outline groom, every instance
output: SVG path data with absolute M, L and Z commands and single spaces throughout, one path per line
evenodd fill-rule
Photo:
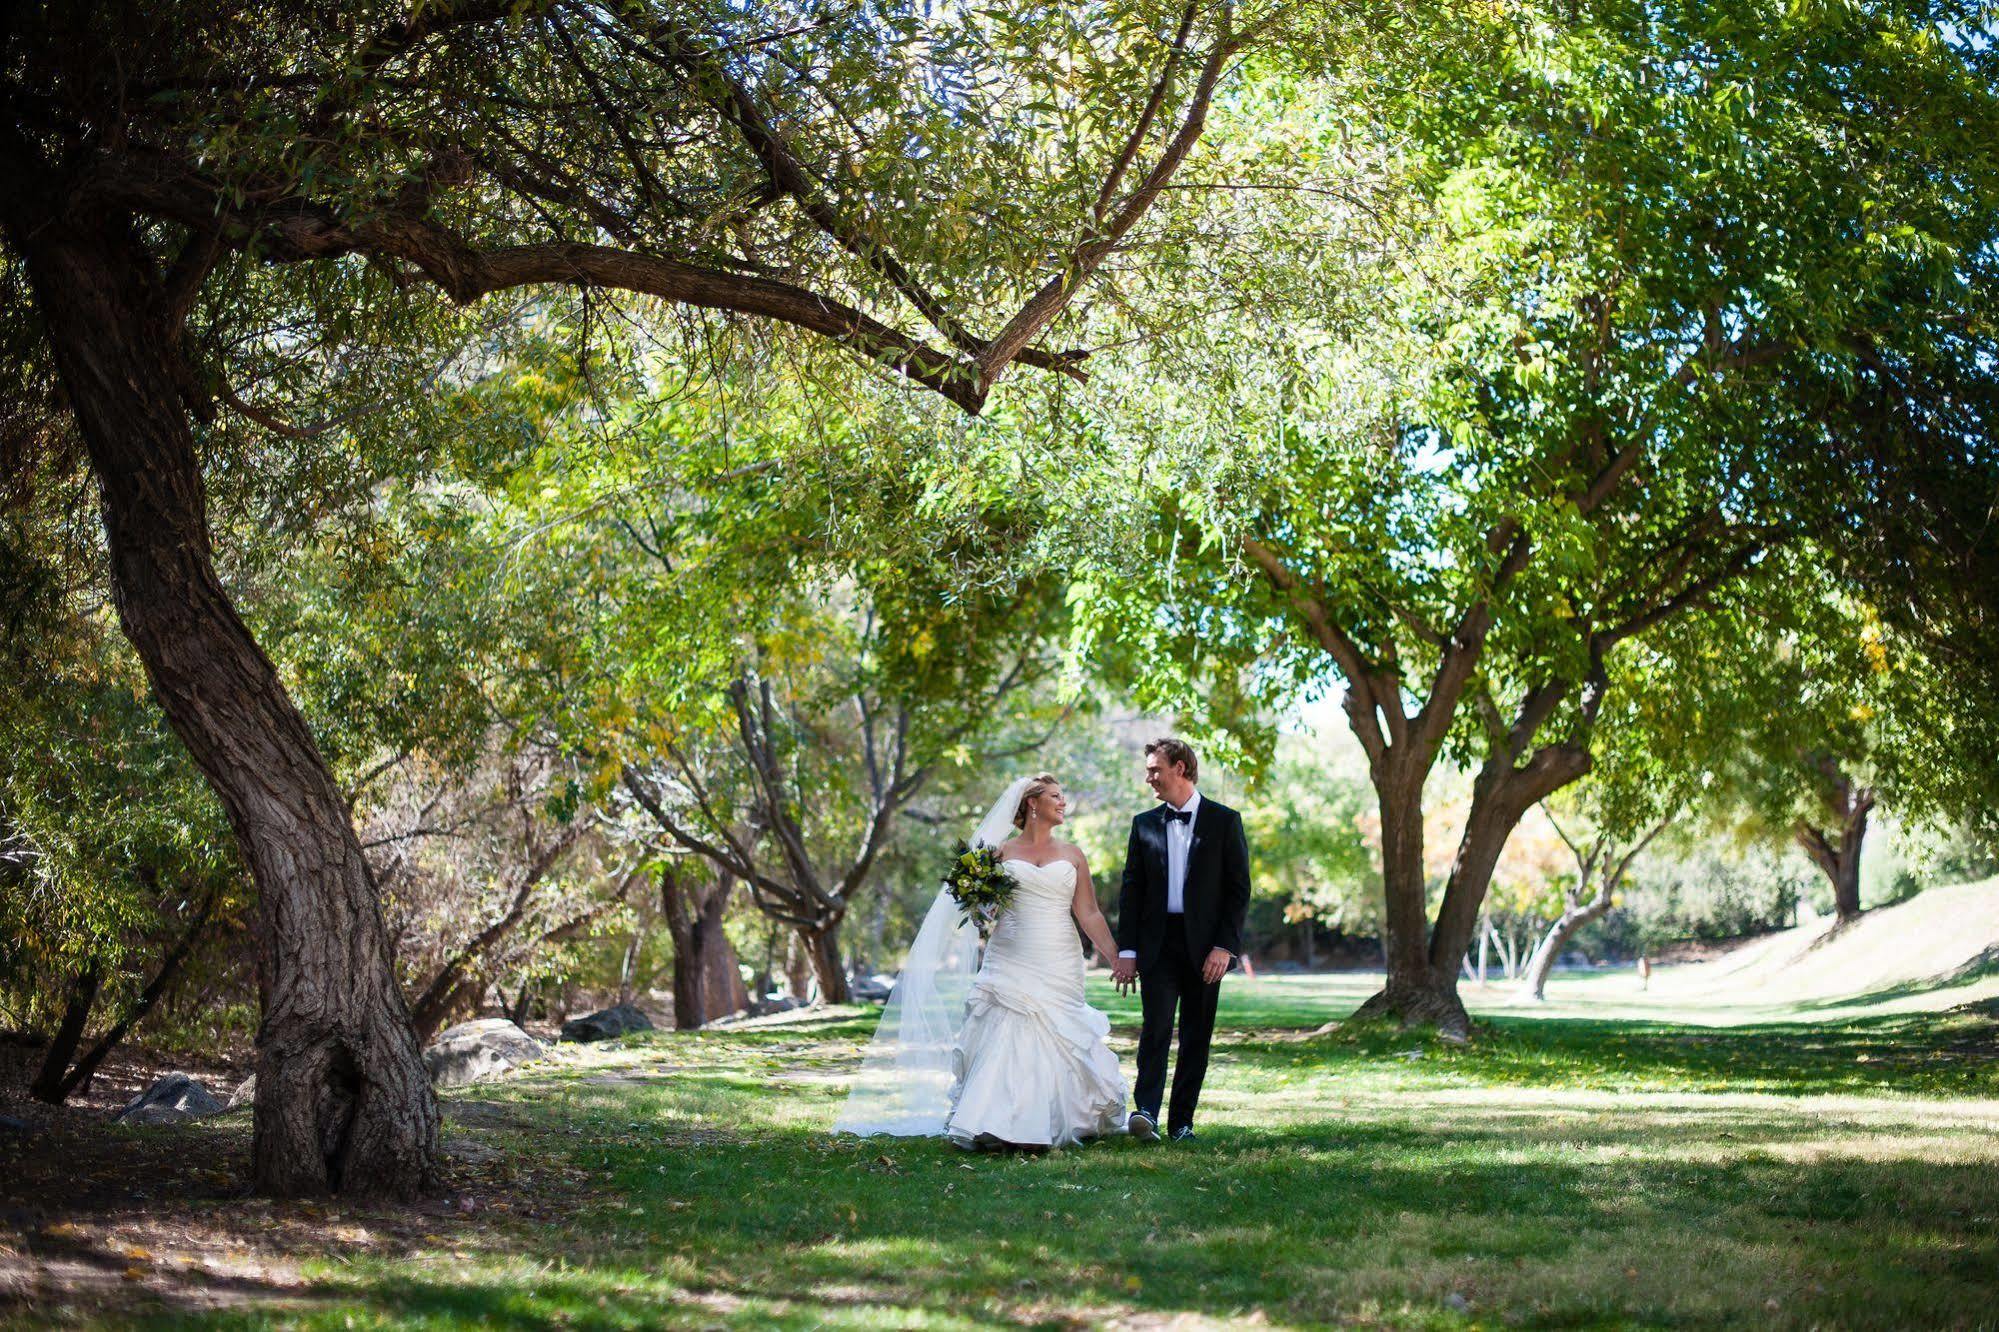
M 1112 973 L 1121 993 L 1138 980 L 1143 1013 L 1130 1133 L 1146 1142 L 1159 1137 L 1159 1108 L 1177 1012 L 1180 1042 L 1167 1124 L 1172 1141 L 1192 1139 L 1194 1112 L 1206 1070 L 1222 977 L 1241 951 L 1241 935 L 1250 893 L 1247 843 L 1239 813 L 1205 798 L 1195 789 L 1199 761 L 1190 745 L 1169 737 L 1146 744 L 1146 780 L 1164 804 L 1134 818 L 1123 872 L 1116 936 L 1120 951 Z

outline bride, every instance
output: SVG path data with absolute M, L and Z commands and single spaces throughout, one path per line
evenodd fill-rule
M 993 927 L 981 962 L 976 928 L 964 923 L 950 893 L 940 889 L 912 946 L 835 1131 L 859 1134 L 945 1135 L 963 1148 L 1056 1147 L 1113 1132 L 1124 1123 L 1127 1086 L 1107 1042 L 1108 1019 L 1084 1000 L 1084 963 L 1073 919 L 1102 956 L 1115 957 L 1117 945 L 1097 904 L 1086 860 L 1078 848 L 1052 836 L 1066 816 L 1066 801 L 1055 777 L 1044 774 L 1012 782 L 980 826 L 973 842 L 996 847 L 1018 888 Z

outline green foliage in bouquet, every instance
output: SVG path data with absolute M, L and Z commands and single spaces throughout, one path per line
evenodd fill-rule
M 943 880 L 944 886 L 961 909 L 963 922 L 977 925 L 982 939 L 989 936 L 991 926 L 1011 902 L 1018 883 L 1003 867 L 999 848 L 981 844 L 974 846 L 960 840 Z

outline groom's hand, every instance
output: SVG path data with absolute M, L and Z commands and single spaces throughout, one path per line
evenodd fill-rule
M 1125 992 L 1136 982 L 1137 968 L 1136 959 L 1121 957 L 1114 961 L 1111 969 L 1113 980 L 1120 994 Z
M 1203 966 L 1202 975 L 1204 983 L 1209 984 L 1217 983 L 1227 973 L 1234 955 L 1225 949 L 1215 948 L 1208 955 Z

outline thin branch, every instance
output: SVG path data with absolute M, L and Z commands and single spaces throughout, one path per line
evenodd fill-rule
M 218 380 L 217 395 L 224 404 L 239 415 L 262 427 L 287 438 L 306 440 L 319 438 L 328 432 L 378 409 L 383 404 L 379 401 L 371 401 L 351 408 L 310 426 L 295 426 L 270 412 L 243 400 L 226 380 Z
M 708 80 L 711 86 L 704 91 L 712 107 L 742 135 L 775 190 L 794 199 L 810 221 L 904 296 L 945 339 L 962 350 L 976 355 L 985 343 L 953 316 L 944 302 L 925 288 L 891 250 L 838 213 L 800 163 L 782 134 L 770 123 L 752 95 L 721 59 L 707 51 L 690 31 L 675 22 L 658 24 L 651 35 L 669 48 L 663 57 L 648 57 L 684 67 Z
M 1186 53 L 1186 42 L 1197 13 L 1197 5 L 1190 2 L 1183 11 L 1178 28 L 1171 42 L 1167 58 L 1140 117 L 1115 159 L 1093 206 L 1092 217 L 1100 224 L 1163 105 L 1173 78 Z
M 1764 543 L 1758 541 L 1735 551 L 1722 566 L 1686 585 L 1678 591 L 1613 627 L 1600 632 L 1592 637 L 1603 651 L 1690 607 L 1743 574 L 1766 549 Z
M 1253 537 L 1245 535 L 1239 539 L 1241 548 L 1264 574 L 1271 586 L 1289 597 L 1322 647 L 1328 652 L 1351 681 L 1364 681 L 1370 674 L 1360 648 L 1328 614 L 1323 601 L 1305 589 L 1299 576 L 1289 568 L 1272 548 Z
M 1221 8 L 1221 32 L 1204 65 L 1181 126 L 1141 184 L 1103 221 L 1072 248 L 1061 269 L 1029 300 L 977 359 L 979 392 L 987 392 L 1005 367 L 1057 317 L 1077 290 L 1095 273 L 1117 244 L 1150 207 L 1184 161 L 1202 133 L 1211 99 L 1229 59 L 1239 49 L 1240 40 L 1229 31 L 1234 6 L 1225 2 Z
M 193 309 L 203 284 L 216 266 L 224 250 L 223 233 L 219 227 L 211 225 L 196 229 L 180 250 L 163 280 L 163 305 L 168 329 L 175 334 L 180 333 Z
M 346 797 L 346 806 L 351 816 L 360 797 L 367 787 L 380 777 L 409 759 L 414 753 L 414 746 L 405 746 L 377 764 L 367 769 L 356 778 Z

